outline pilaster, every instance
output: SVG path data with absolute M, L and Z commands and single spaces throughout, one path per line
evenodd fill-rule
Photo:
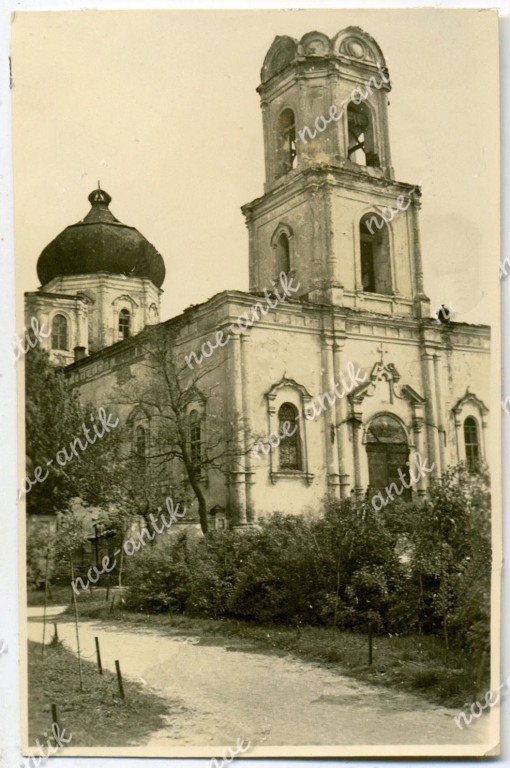
M 252 397 L 251 394 L 251 378 L 249 365 L 250 355 L 249 356 L 251 338 L 247 333 L 243 333 L 240 337 L 241 351 L 241 376 L 243 425 L 244 433 L 244 442 L 243 447 L 244 451 L 244 455 L 246 510 L 246 519 L 248 523 L 253 523 L 256 516 L 253 497 L 254 472 L 252 468 L 252 454 L 250 448 L 250 444 L 252 437 L 251 410 Z
M 228 377 L 229 385 L 225 391 L 230 392 L 229 407 L 229 416 L 233 431 L 231 443 L 230 464 L 228 479 L 231 520 L 232 527 L 243 526 L 247 524 L 245 470 L 245 442 L 244 431 L 242 422 L 243 412 L 242 364 L 240 335 L 233 332 L 230 344 L 230 350 L 228 358 Z

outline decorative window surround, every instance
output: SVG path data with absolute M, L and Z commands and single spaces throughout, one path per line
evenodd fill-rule
M 470 392 L 468 387 L 464 396 L 460 398 L 452 409 L 452 413 L 454 420 L 456 438 L 457 458 L 459 462 L 463 462 L 467 461 L 465 446 L 463 426 L 466 418 L 470 416 L 474 418 L 478 426 L 479 447 L 480 453 L 480 458 L 483 462 L 486 457 L 486 437 L 488 425 L 487 415 L 489 414 L 489 410 L 483 401 L 478 398 L 475 394 Z
M 301 479 L 305 480 L 306 484 L 310 486 L 315 478 L 315 474 L 307 473 L 301 470 L 280 470 L 276 471 L 270 471 L 270 480 L 274 486 L 279 480 L 292 479 Z
M 199 415 L 197 417 L 200 430 L 201 456 L 204 457 L 204 445 L 206 442 L 207 429 L 206 418 L 206 399 L 198 389 L 195 389 L 195 395 L 186 408 L 186 415 L 188 426 L 187 443 L 188 441 L 188 448 L 191 456 L 192 448 L 191 442 L 192 414 L 195 413 Z M 208 472 L 204 467 L 200 467 L 200 472 L 197 476 L 198 481 L 206 487 L 208 487 L 209 479 Z
M 312 401 L 312 397 L 303 385 L 298 384 L 295 380 L 284 377 L 266 393 L 266 397 L 268 405 L 268 434 L 279 434 L 279 421 L 278 412 L 281 406 L 287 402 L 295 406 L 299 414 L 303 414 L 306 404 Z M 315 475 L 309 472 L 308 448 L 307 432 L 309 427 L 307 419 L 300 419 L 300 432 L 302 469 L 296 470 L 290 469 L 281 471 L 279 460 L 279 448 L 271 449 L 269 453 L 270 473 L 269 471 L 270 480 L 274 484 L 280 480 L 304 480 L 308 487 L 313 481 Z

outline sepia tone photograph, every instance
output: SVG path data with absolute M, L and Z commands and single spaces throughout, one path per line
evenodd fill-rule
M 19 549 L 22 733 L 27 765 L 45 756 L 208 757 L 212 768 L 242 759 L 268 757 L 493 756 L 499 754 L 500 705 L 509 684 L 500 674 L 501 440 L 500 284 L 509 268 L 500 258 L 498 13 L 490 10 L 237 10 L 16 12 L 12 18 L 12 95 L 17 333 L 14 348 L 19 387 Z

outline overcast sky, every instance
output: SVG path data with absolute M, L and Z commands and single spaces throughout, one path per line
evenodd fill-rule
M 449 302 L 465 322 L 487 322 L 495 307 L 499 273 L 499 142 L 497 16 L 489 11 L 328 11 L 148 11 L 16 13 L 13 23 L 13 83 L 16 265 L 19 291 L 37 289 L 36 262 L 41 251 L 64 227 L 81 219 L 90 208 L 86 197 L 99 181 L 112 197 L 111 209 L 119 220 L 140 230 L 164 256 L 167 271 L 162 300 L 163 320 L 225 288 L 248 290 L 248 238 L 240 206 L 263 193 L 264 172 L 261 115 L 256 89 L 264 56 L 276 35 L 300 36 L 316 28 L 332 37 L 342 28 L 356 24 L 372 35 L 383 49 L 392 80 L 389 114 L 393 164 L 397 180 L 424 185 L 421 228 L 426 290 L 435 308 Z

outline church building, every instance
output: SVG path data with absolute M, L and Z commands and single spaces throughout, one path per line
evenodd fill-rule
M 115 388 L 131 378 L 142 377 L 144 328 L 152 324 L 176 334 L 175 351 L 192 378 L 200 372 L 196 401 L 187 406 L 190 451 L 200 452 L 212 418 L 235 423 L 237 454 L 223 470 L 209 469 L 200 479 L 214 527 L 250 525 L 273 512 L 294 513 L 319 510 L 326 496 L 339 499 L 381 491 L 407 474 L 417 454 L 433 468 L 403 491 L 404 499 L 424 496 L 429 480 L 462 461 L 473 467 L 487 459 L 490 333 L 489 327 L 436 320 L 424 288 L 419 219 L 421 192 L 418 186 L 396 180 L 392 165 L 388 118 L 389 73 L 379 45 L 358 27 L 348 27 L 331 38 L 316 31 L 297 39 L 277 36 L 266 54 L 257 91 L 260 97 L 264 143 L 265 183 L 262 196 L 242 206 L 249 236 L 249 291 L 228 289 L 166 321 L 160 320 L 160 295 L 165 276 L 164 258 L 135 228 L 122 224 L 110 210 L 111 197 L 99 187 L 88 196 L 92 207 L 83 220 L 66 228 L 43 250 L 37 265 L 41 288 L 26 295 L 27 328 L 33 316 L 52 332 L 42 343 L 80 391 L 83 400 L 102 406 Z M 120 404 L 116 412 L 131 431 L 134 450 L 149 451 L 155 428 L 150 410 Z M 160 484 L 162 497 L 171 492 L 180 469 L 169 468 L 169 482 Z

